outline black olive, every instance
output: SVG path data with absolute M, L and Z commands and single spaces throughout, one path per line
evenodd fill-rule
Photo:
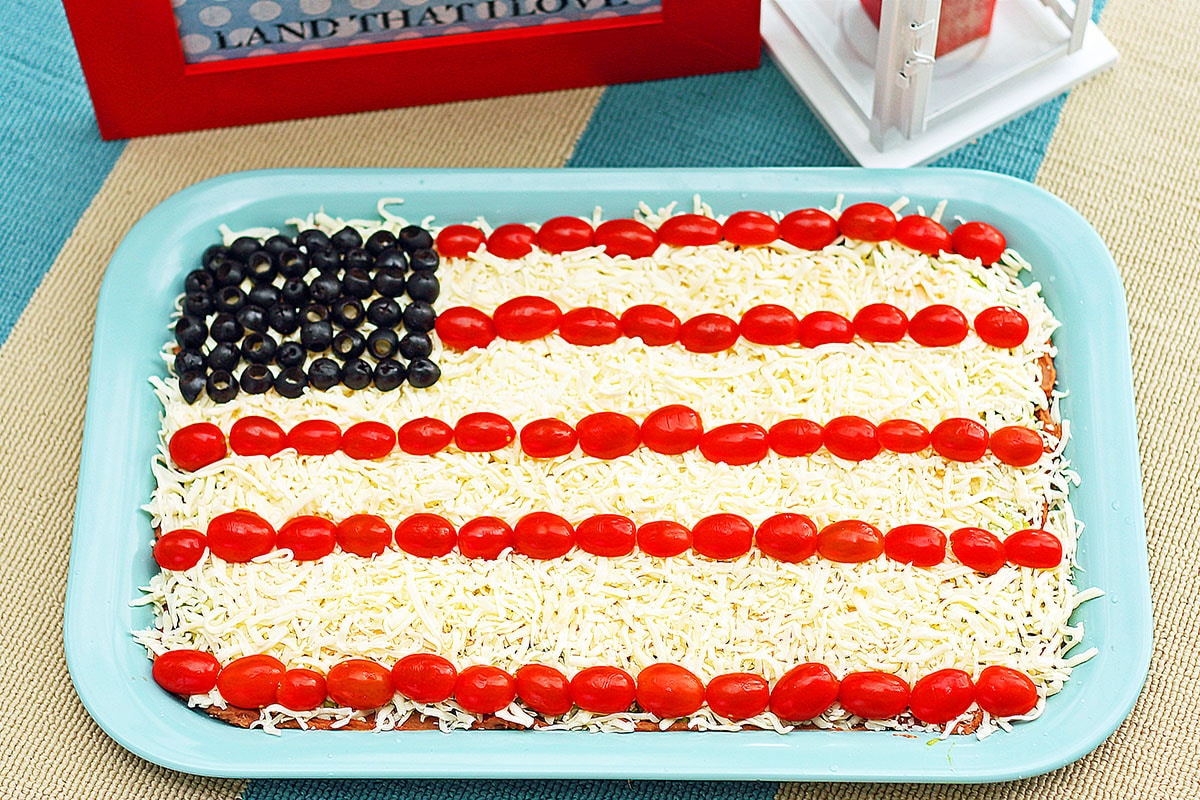
M 247 303 L 258 306 L 265 310 L 280 302 L 282 296 L 280 289 L 271 284 L 256 284 L 246 293 Z
M 265 333 L 269 328 L 269 324 L 266 311 L 261 307 L 257 305 L 245 305 L 237 312 L 236 317 L 245 329 L 261 333 Z
M 433 247 L 434 242 L 432 237 L 428 231 L 416 225 L 410 225 L 401 229 L 397 238 L 400 245 L 407 253 L 412 253 L 417 250 L 429 248 Z
M 204 270 L 194 270 L 185 277 L 185 292 L 190 295 L 193 294 L 205 294 L 211 291 L 215 286 L 215 280 L 212 273 Z
M 276 256 L 276 260 L 280 274 L 287 278 L 301 278 L 309 271 L 309 258 L 303 253 L 294 248 L 283 251 Z
M 373 371 L 373 382 L 376 388 L 382 391 L 390 391 L 396 389 L 407 379 L 408 371 L 405 365 L 393 359 L 383 359 L 377 363 Z
M 181 374 L 179 380 L 179 386 L 180 392 L 184 400 L 189 404 L 194 403 L 199 396 L 205 389 L 207 381 L 205 371 L 188 371 Z
M 201 257 L 201 264 L 204 269 L 210 272 L 214 271 L 221 264 L 228 260 L 229 256 L 228 248 L 223 245 L 218 245 L 214 244 L 206 248 Z
M 419 358 L 411 361 L 408 372 L 408 380 L 411 385 L 417 388 L 427 388 L 437 382 L 441 375 L 440 368 L 431 360 L 424 358 Z
M 354 248 L 344 253 L 342 259 L 342 266 L 346 269 L 358 269 L 367 270 L 373 265 L 373 258 L 363 248 Z
M 229 246 L 229 252 L 231 256 L 241 262 L 245 263 L 253 253 L 262 247 L 258 239 L 248 236 L 243 236 L 234 240 Z
M 341 267 L 341 262 L 337 252 L 331 249 L 322 249 L 309 252 L 308 260 L 310 267 L 314 268 L 323 273 L 336 273 Z
M 206 364 L 211 370 L 232 372 L 240 362 L 241 354 L 238 346 L 230 342 L 222 342 L 210 349 L 206 357 Z
M 257 283 L 268 283 L 274 279 L 276 272 L 276 267 L 272 255 L 263 249 L 252 254 L 247 261 L 245 271 L 246 277 Z
M 294 341 L 284 341 L 276 348 L 275 355 L 275 362 L 283 368 L 299 367 L 303 365 L 307 357 L 307 351 L 301 343 Z
M 402 317 L 400 305 L 394 300 L 388 297 L 379 297 L 371 302 L 366 311 L 367 320 L 377 327 L 386 328 L 393 328 L 400 323 Z
M 261 394 L 267 392 L 274 386 L 275 380 L 270 368 L 262 364 L 252 364 L 243 371 L 240 378 L 240 388 L 250 394 Z
M 270 237 L 263 242 L 262 248 L 269 253 L 276 256 L 290 249 L 294 249 L 294 242 L 288 237 L 281 234 L 277 234 Z
M 199 349 L 207 340 L 209 331 L 203 320 L 196 317 L 182 316 L 175 325 L 175 339 L 182 348 Z
M 242 282 L 244 275 L 244 267 L 238 262 L 229 260 L 225 262 L 214 271 L 214 276 L 216 287 L 231 286 L 238 286 Z
M 365 337 L 359 332 L 355 330 L 342 330 L 334 337 L 331 346 L 335 357 L 343 361 L 347 361 L 358 358 L 363 352 L 366 346 Z
M 277 393 L 288 398 L 297 398 L 301 396 L 308 382 L 303 370 L 296 366 L 291 366 L 282 370 L 274 381 L 274 387 Z
M 428 248 L 424 248 L 412 252 L 409 259 L 411 269 L 415 271 L 421 271 L 436 272 L 440 262 L 438 254 L 432 249 Z
M 403 320 L 405 329 L 411 332 L 426 332 L 434 328 L 436 320 L 436 314 L 432 306 L 427 301 L 414 301 L 405 308 L 403 314 Z
M 341 380 L 344 385 L 353 390 L 361 390 L 372 384 L 373 372 L 371 365 L 366 361 L 360 358 L 347 361 L 341 368 Z
M 366 241 L 364 248 L 373 256 L 377 256 L 384 250 L 394 246 L 396 242 L 396 238 L 390 231 L 384 230 L 378 230 L 370 235 Z
M 382 296 L 392 298 L 402 296 L 406 289 L 406 283 L 404 270 L 395 266 L 382 269 L 378 269 L 373 280 L 374 289 Z
M 189 372 L 200 372 L 206 370 L 206 362 L 205 357 L 199 350 L 191 349 L 182 349 L 176 353 L 173 363 L 175 374 L 180 375 Z
M 321 249 L 327 249 L 332 246 L 329 237 L 323 232 L 318 229 L 308 229 L 299 233 L 297 237 L 297 244 L 311 254 L 314 250 Z
M 300 327 L 300 312 L 295 308 L 288 305 L 281 304 L 270 307 L 267 312 L 268 321 L 271 329 L 285 336 L 294 332 Z
M 366 314 L 360 301 L 355 298 L 340 297 L 331 307 L 330 316 L 332 321 L 343 328 L 351 329 L 359 327 L 366 318 Z
M 367 352 L 378 361 L 389 358 L 395 354 L 399 346 L 399 340 L 395 331 L 389 328 L 378 328 L 370 333 L 366 341 Z
M 206 392 L 215 403 L 223 403 L 231 401 L 237 396 L 239 387 L 231 373 L 225 370 L 218 370 L 209 375 L 206 382 Z
M 431 303 L 437 299 L 440 293 L 440 284 L 438 278 L 432 273 L 425 271 L 419 271 L 411 273 L 406 282 L 406 291 L 411 299 Z
M 274 358 L 277 347 L 276 341 L 268 334 L 255 332 L 246 336 L 241 342 L 241 354 L 245 360 L 254 364 L 268 364 Z
M 331 322 L 325 320 L 314 322 L 305 322 L 300 328 L 300 341 L 310 352 L 322 352 L 331 346 L 333 339 L 333 327 Z
M 239 286 L 233 285 L 220 287 L 216 293 L 214 300 L 215 309 L 219 312 L 226 312 L 233 313 L 240 309 L 246 302 L 246 296 Z
M 305 305 L 308 302 L 309 296 L 308 286 L 302 278 L 295 277 L 286 279 L 280 290 L 281 299 L 293 306 L 298 307 Z
M 396 269 L 402 272 L 406 271 L 408 266 L 408 259 L 406 254 L 400 249 L 393 247 L 383 251 L 376 256 L 375 263 L 376 270 L 392 269 Z
M 328 306 L 316 303 L 312 303 L 304 307 L 300 314 L 301 322 L 315 322 L 326 321 L 330 319 L 330 314 Z
M 432 341 L 427 333 L 419 332 L 409 332 L 399 342 L 398 348 L 402 357 L 410 360 L 427 358 L 432 353 Z
M 335 360 L 326 357 L 322 357 L 314 360 L 309 366 L 307 377 L 309 384 L 318 389 L 323 390 L 328 389 L 340 382 L 341 376 L 341 369 Z
M 242 325 L 233 314 L 225 312 L 217 314 L 210 325 L 209 332 L 213 339 L 218 342 L 235 342 L 241 339 L 244 334 L 244 329 Z
M 323 273 L 312 280 L 309 285 L 309 295 L 314 302 L 329 304 L 334 302 L 342 293 L 342 282 L 332 273 Z
M 183 307 L 183 314 L 203 318 L 214 311 L 214 303 L 211 295 L 204 293 L 190 293 L 185 296 Z
M 362 267 L 348 268 L 342 279 L 343 291 L 345 295 L 360 299 L 365 299 L 373 293 L 372 279 L 367 269 Z
M 346 226 L 333 234 L 330 238 L 333 247 L 341 251 L 347 251 L 356 248 L 361 248 L 363 244 L 363 239 L 357 230 L 350 226 Z

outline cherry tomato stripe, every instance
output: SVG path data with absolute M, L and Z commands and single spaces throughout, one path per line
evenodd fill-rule
M 369 559 L 393 547 L 419 558 L 441 558 L 456 550 L 464 558 L 492 560 L 509 550 L 536 560 L 548 561 L 561 558 L 576 549 L 601 557 L 621 557 L 640 551 L 653 557 L 670 558 L 689 552 L 715 560 L 732 560 L 756 550 L 775 561 L 796 564 L 814 557 L 841 563 L 863 563 L 880 557 L 921 568 L 939 566 L 949 556 L 976 571 L 992 575 L 1007 562 L 1019 567 L 1050 569 L 1062 564 L 1062 543 L 1054 534 L 1035 527 L 1010 533 L 1004 540 L 983 528 L 963 527 L 948 535 L 935 526 L 921 523 L 900 524 L 886 531 L 858 519 L 837 520 L 819 528 L 809 516 L 792 512 L 777 513 L 756 526 L 741 515 L 723 512 L 702 518 L 690 528 L 670 519 L 639 524 L 620 514 L 597 514 L 574 523 L 549 511 L 533 511 L 510 523 L 492 515 L 470 519 L 457 528 L 441 515 L 425 512 L 409 515 L 394 526 L 378 515 L 358 514 L 339 521 L 313 515 L 294 516 L 276 530 L 266 519 L 249 510 L 237 510 L 214 516 L 204 532 L 188 527 L 163 532 L 154 545 L 154 557 L 161 568 L 184 571 L 198 564 L 206 549 L 227 562 L 244 563 L 281 549 L 290 550 L 296 561 L 315 561 L 340 550 Z
M 928 451 L 953 461 L 974 462 L 989 453 L 1008 466 L 1027 467 L 1039 462 L 1046 447 L 1038 431 L 1024 426 L 1005 426 L 991 433 L 978 421 L 960 417 L 943 420 L 930 430 L 913 420 L 891 419 L 876 424 L 857 415 L 843 415 L 821 424 L 802 418 L 787 418 L 768 428 L 753 422 L 728 423 L 706 430 L 698 412 L 680 403 L 654 410 L 640 422 L 618 412 L 599 412 L 584 416 L 573 425 L 555 418 L 533 420 L 518 430 L 513 422 L 495 412 L 468 412 L 453 425 L 430 416 L 411 420 L 394 429 L 379 421 L 356 422 L 344 431 L 329 420 L 304 420 L 287 432 L 275 421 L 261 416 L 245 416 L 232 423 L 228 436 L 213 422 L 192 423 L 171 435 L 167 451 L 175 465 L 185 471 L 196 471 L 230 455 L 272 457 L 289 448 L 302 456 L 324 456 L 339 452 L 358 460 L 378 460 L 398 451 L 413 456 L 433 455 L 451 446 L 463 452 L 494 452 L 514 444 L 531 458 L 551 458 L 568 455 L 578 447 L 583 455 L 605 460 L 623 457 L 642 447 L 667 456 L 698 450 L 707 461 L 737 466 L 757 463 L 772 453 L 784 457 L 807 457 L 822 449 L 846 461 L 866 461 L 885 451 L 908 454 Z
M 837 703 L 848 712 L 863 719 L 890 719 L 907 713 L 926 724 L 947 724 L 975 706 L 995 716 L 1017 716 L 1033 710 L 1038 698 L 1036 686 L 1026 673 L 1003 665 L 989 665 L 974 676 L 954 667 L 929 673 L 911 685 L 892 673 L 877 671 L 850 672 L 838 678 L 826 665 L 812 662 L 794 666 L 773 685 L 755 673 L 729 673 L 713 677 L 708 684 L 679 664 L 661 662 L 649 665 L 634 675 L 617 666 L 599 665 L 584 668 L 569 678 L 560 668 L 528 663 L 512 673 L 492 665 L 470 665 L 460 669 L 447 659 L 434 653 L 410 653 L 390 667 L 373 660 L 353 657 L 334 664 L 326 674 L 307 668 L 289 668 L 271 655 L 253 654 L 222 664 L 208 652 L 180 649 L 165 652 L 154 660 L 151 676 L 165 691 L 185 696 L 208 693 L 216 687 L 227 702 L 239 708 L 260 709 L 274 704 L 299 713 L 333 706 L 362 711 L 376 710 L 398 697 L 423 705 L 453 701 L 466 712 L 481 716 L 500 712 L 516 700 L 532 712 L 555 718 L 576 709 L 598 714 L 648 713 L 662 719 L 689 717 L 706 706 L 721 717 L 738 723 L 769 711 L 786 722 L 806 722 L 824 714 Z
M 650 304 L 635 305 L 619 313 L 590 306 L 565 310 L 545 297 L 524 294 L 501 303 L 491 315 L 471 306 L 456 306 L 440 311 L 435 327 L 439 338 L 448 348 L 461 350 L 487 346 L 497 338 L 512 341 L 533 341 L 553 334 L 576 346 L 608 345 L 620 338 L 641 338 L 648 346 L 680 345 L 691 352 L 710 353 L 728 350 L 740 339 L 768 346 L 798 345 L 805 348 L 862 340 L 875 343 L 898 342 L 906 338 L 923 347 L 948 347 L 963 342 L 971 329 L 988 345 L 1008 349 L 1022 345 L 1029 333 L 1029 322 L 1021 312 L 1006 306 L 992 306 L 978 313 L 972 322 L 960 309 L 948 304 L 933 304 L 916 311 L 911 318 L 902 310 L 888 303 L 873 303 L 859 309 L 851 319 L 833 311 L 817 310 L 800 316 L 782 305 L 764 304 L 750 308 L 738 321 L 722 313 L 705 313 L 683 320 L 665 306 Z

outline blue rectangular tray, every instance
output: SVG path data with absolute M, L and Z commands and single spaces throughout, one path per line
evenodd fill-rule
M 989 173 L 952 170 L 777 169 L 682 170 L 282 170 L 233 174 L 201 183 L 172 196 L 139 221 L 118 248 L 104 278 L 98 304 L 64 623 L 65 654 L 78 693 L 90 714 L 113 739 L 141 757 L 169 768 L 206 775 L 248 777 L 567 777 L 960 782 L 998 781 L 1040 774 L 1080 758 L 1111 734 L 1131 710 L 1147 673 L 1152 635 L 1148 570 L 1123 289 L 1111 257 L 1092 227 L 1063 202 L 1028 183 Z M 684 732 L 617 734 L 504 731 L 435 732 L 284 732 L 277 736 L 234 728 L 189 708 L 153 683 L 149 660 L 130 632 L 151 626 L 150 610 L 130 606 L 154 572 L 149 517 L 139 509 L 150 497 L 160 409 L 147 379 L 164 371 L 159 349 L 169 333 L 167 314 L 198 254 L 216 239 L 218 225 L 282 227 L 283 220 L 322 208 L 338 217 L 374 218 L 379 197 L 403 197 L 402 213 L 410 219 L 536 221 L 563 214 L 588 215 L 599 204 L 610 218 L 629 215 L 640 200 L 657 209 L 674 200 L 688 210 L 696 193 L 723 215 L 740 209 L 780 210 L 872 200 L 889 204 L 901 195 L 927 210 L 946 199 L 946 216 L 989 221 L 1034 265 L 1033 274 L 1063 326 L 1056 339 L 1063 412 L 1072 422 L 1068 455 L 1083 479 L 1072 501 L 1086 528 L 1079 550 L 1080 584 L 1106 591 L 1075 613 L 1099 655 L 1080 667 L 1038 720 L 986 738 L 825 731 L 714 733 Z

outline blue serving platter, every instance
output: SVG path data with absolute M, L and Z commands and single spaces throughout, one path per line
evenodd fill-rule
M 231 174 L 185 189 L 151 211 L 127 234 L 108 267 L 99 296 L 64 620 L 65 656 L 78 693 L 91 716 L 116 742 L 153 763 L 196 774 L 241 777 L 455 777 L 741 779 L 829 781 L 978 782 L 1014 779 L 1044 773 L 1080 758 L 1109 736 L 1129 714 L 1148 670 L 1152 631 L 1148 570 L 1125 304 L 1118 274 L 1104 243 L 1081 216 L 1057 198 L 1025 182 L 989 173 L 954 170 L 774 169 L 681 169 L 677 170 L 279 170 Z M 610 218 L 630 215 L 641 200 L 656 209 L 674 201 L 687 210 L 697 193 L 721 215 L 742 209 L 781 210 L 870 200 L 887 203 L 903 196 L 927 210 L 946 200 L 945 218 L 981 219 L 996 225 L 1028 260 L 1063 328 L 1056 336 L 1063 413 L 1072 421 L 1068 456 L 1082 478 L 1072 502 L 1086 528 L 1078 551 L 1080 586 L 1097 586 L 1106 593 L 1075 612 L 1098 655 L 1080 667 L 1039 719 L 986 738 L 828 731 L 712 733 L 676 732 L 609 734 L 510 731 L 328 732 L 283 731 L 279 736 L 232 727 L 191 709 L 152 682 L 150 661 L 130 633 L 151 626 L 150 610 L 129 605 L 154 573 L 149 517 L 139 509 L 150 497 L 160 409 L 147 378 L 165 373 L 159 350 L 168 333 L 168 313 L 184 279 L 224 223 L 234 229 L 281 227 L 284 220 L 320 209 L 344 218 L 375 218 L 378 198 L 404 198 L 398 212 L 412 220 L 463 221 L 482 215 L 495 222 L 537 221 L 564 214 L 588 215 L 599 205 Z

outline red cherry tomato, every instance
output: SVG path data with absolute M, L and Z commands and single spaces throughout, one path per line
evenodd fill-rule
M 908 215 L 898 220 L 893 237 L 901 244 L 926 255 L 932 256 L 951 251 L 951 236 L 944 226 L 931 218 L 920 215 Z
M 508 259 L 519 259 L 531 253 L 537 241 L 536 233 L 527 225 L 516 223 L 499 225 L 487 238 L 486 242 L 488 251 L 501 258 Z
M 528 664 L 518 669 L 515 675 L 517 697 L 533 711 L 548 716 L 561 716 L 571 710 L 574 705 L 570 691 L 570 682 L 561 671 L 553 667 L 536 664 Z
M 622 335 L 628 338 L 639 338 L 648 346 L 663 346 L 671 344 L 678 340 L 682 323 L 674 313 L 661 306 L 649 304 L 634 305 L 623 312 L 619 319 Z
M 372 421 L 364 421 L 352 425 L 344 432 L 341 442 L 341 450 L 352 458 L 360 460 L 378 460 L 388 455 L 395 447 L 397 440 L 396 431 L 382 422 Z
M 423 558 L 437 558 L 451 553 L 457 542 L 457 535 L 453 526 L 441 516 L 430 513 L 417 513 L 406 518 L 397 525 L 395 536 L 396 544 L 404 551 L 412 555 Z
M 839 234 L 838 223 L 833 217 L 819 209 L 810 208 L 793 211 L 783 217 L 779 224 L 780 238 L 798 247 L 809 250 L 820 250 L 836 241 Z
M 513 677 L 498 667 L 483 665 L 474 665 L 466 668 L 459 673 L 455 682 L 454 697 L 456 701 L 465 711 L 475 714 L 493 714 L 507 707 L 516 697 L 516 682 Z
M 854 329 L 850 319 L 831 311 L 814 311 L 800 319 L 797 340 L 804 348 L 813 348 L 832 343 L 850 343 L 854 337 Z
M 933 304 L 916 312 L 910 320 L 908 331 L 909 336 L 920 345 L 928 347 L 955 346 L 964 340 L 968 331 L 967 317 L 958 309 L 948 304 Z
M 576 705 L 586 711 L 599 714 L 612 714 L 626 711 L 635 699 L 636 693 L 636 683 L 629 673 L 619 668 L 610 666 L 594 666 L 582 670 L 573 677 L 570 682 L 571 695 Z
M 1007 306 L 994 306 L 983 310 L 974 318 L 974 328 L 977 334 L 985 343 L 998 348 L 1010 349 L 1022 345 L 1029 334 L 1029 324 L 1027 318 L 1020 312 Z
M 292 518 L 282 525 L 277 532 L 276 547 L 291 550 L 296 561 L 315 561 L 332 553 L 337 543 L 336 531 L 337 527 L 333 521 L 317 516 L 303 515 Z
M 948 459 L 961 462 L 971 462 L 982 458 L 987 450 L 989 442 L 989 435 L 985 427 L 977 421 L 963 418 L 953 418 L 942 421 L 930 431 L 930 444 L 937 453 Z
M 890 719 L 904 712 L 908 705 L 910 689 L 907 683 L 896 675 L 873 671 L 849 673 L 842 680 L 838 696 L 839 701 L 846 711 L 856 716 L 868 719 Z
M 454 429 L 444 421 L 430 417 L 421 417 L 406 422 L 398 428 L 397 445 L 402 452 L 412 455 L 429 455 L 439 452 L 454 440 Z
M 562 557 L 574 547 L 576 534 L 572 525 L 565 518 L 549 512 L 532 512 L 520 518 L 513 527 L 513 542 L 514 550 L 536 560 L 547 560 Z
M 206 694 L 216 687 L 220 665 L 216 658 L 212 654 L 191 649 L 181 649 L 166 652 L 156 657 L 152 667 L 152 676 L 155 682 L 166 691 L 181 695 Z
M 861 461 L 873 458 L 880 452 L 881 446 L 879 442 L 877 428 L 870 422 L 864 418 L 852 415 L 847 415 L 834 418 L 826 423 L 821 437 L 826 448 L 834 455 L 851 461 Z
M 657 230 L 658 239 L 665 244 L 678 247 L 711 245 L 719 243 L 722 238 L 722 225 L 714 219 L 696 214 L 682 214 L 666 219 Z
M 620 557 L 632 553 L 636 544 L 636 525 L 630 518 L 614 514 L 602 514 L 590 517 L 580 522 L 576 527 L 576 543 L 579 548 L 594 555 L 605 557 Z
M 885 342 L 897 342 L 903 339 L 908 329 L 909 321 L 907 315 L 898 307 L 885 303 L 874 303 L 863 307 L 855 314 L 852 323 L 855 334 L 864 340 L 876 343 Z
M 764 712 L 770 700 L 770 688 L 768 682 L 760 676 L 750 673 L 727 673 L 713 678 L 706 688 L 705 699 L 711 710 L 721 717 L 736 722 L 756 716 Z
M 253 456 L 257 455 L 272 456 L 285 447 L 285 433 L 278 423 L 270 419 L 259 416 L 249 416 L 238 419 L 231 425 L 228 441 L 230 449 L 236 454 L 244 456 Z
M 823 430 L 819 424 L 807 419 L 786 419 L 775 424 L 768 430 L 768 444 L 773 451 L 782 456 L 793 457 L 809 456 L 821 448 L 823 441 Z
M 385 551 L 393 540 L 393 532 L 388 523 L 378 516 L 367 514 L 357 514 L 340 521 L 335 528 L 336 543 L 345 551 L 369 559 Z
M 580 419 L 576 426 L 579 446 L 584 453 L 595 458 L 611 459 L 627 455 L 633 452 L 640 442 L 640 430 L 638 424 L 627 416 L 614 412 L 597 412 Z
M 1041 437 L 1035 430 L 1021 426 L 1005 426 L 990 434 L 989 446 L 994 455 L 1003 463 L 1012 466 L 1023 467 L 1033 465 L 1040 460 L 1044 452 L 1045 446 Z
M 465 415 L 459 419 L 454 428 L 454 443 L 461 450 L 468 452 L 489 452 L 498 450 L 511 444 L 516 437 L 516 430 L 510 421 L 498 414 L 490 412 L 473 412 Z
M 157 564 L 164 569 L 175 570 L 186 570 L 196 565 L 202 557 L 207 545 L 207 539 L 200 531 L 186 528 L 169 531 L 158 538 L 153 547 L 153 555 Z
M 558 306 L 546 298 L 526 295 L 513 298 L 499 305 L 493 314 L 492 319 L 497 335 L 501 338 L 513 341 L 530 341 L 542 338 L 553 332 L 557 327 L 562 315 Z
M 573 451 L 578 442 L 578 437 L 574 428 L 562 420 L 548 418 L 533 421 L 525 425 L 520 432 L 520 441 L 523 452 L 534 458 L 552 458 L 568 454 Z
M 988 575 L 995 574 L 1004 565 L 1006 558 L 1002 542 L 992 533 L 984 529 L 972 527 L 966 527 L 953 531 L 949 538 L 950 548 L 955 557 L 966 566 L 978 572 Z
M 975 688 L 969 674 L 959 669 L 941 669 L 921 678 L 913 685 L 909 701 L 909 707 L 915 717 L 928 724 L 943 724 L 960 716 L 975 702 Z
M 925 427 L 914 421 L 903 419 L 892 419 L 880 423 L 877 429 L 878 440 L 882 448 L 897 453 L 914 453 L 925 449 L 930 443 L 930 433 Z
M 326 456 L 338 451 L 341 445 L 342 433 L 337 424 L 327 420 L 305 420 L 295 425 L 286 435 L 285 446 L 293 448 L 298 455 L 311 456 Z
M 1051 569 L 1060 565 L 1063 557 L 1061 541 L 1053 534 L 1044 530 L 1030 528 L 1011 533 L 1003 542 L 1006 560 L 1018 566 L 1039 569 Z
M 545 251 L 555 254 L 579 250 L 592 246 L 594 237 L 593 227 L 586 221 L 577 217 L 561 216 L 546 221 L 539 227 L 536 236 L 538 246 Z
M 460 554 L 468 558 L 476 558 L 488 560 L 495 560 L 505 550 L 513 547 L 513 530 L 507 523 L 497 517 L 483 516 L 465 522 L 458 530 L 458 546 Z
M 996 717 L 1020 716 L 1029 713 L 1036 706 L 1038 695 L 1036 687 L 1032 680 L 1025 674 L 1009 667 L 994 665 L 983 669 L 976 682 L 976 701 L 983 710 Z
M 484 245 L 486 239 L 482 231 L 473 226 L 462 224 L 453 224 L 445 227 L 438 234 L 435 241 L 435 247 L 438 253 L 444 257 L 451 258 L 464 258 Z
M 739 336 L 738 323 L 727 316 L 717 313 L 706 313 L 691 318 L 682 324 L 679 331 L 679 341 L 688 351 L 698 353 L 712 353 L 727 350 L 735 344 Z
M 658 247 L 658 238 L 654 231 L 643 223 L 630 219 L 617 219 L 601 223 L 595 230 L 594 242 L 598 246 L 603 247 L 608 255 L 612 257 L 624 255 L 634 258 L 649 257 Z
M 392 667 L 390 688 L 416 703 L 429 704 L 442 702 L 450 698 L 454 693 L 458 671 L 446 658 L 430 653 L 418 653 L 405 656 Z
M 677 522 L 665 520 L 644 523 L 637 531 L 637 544 L 639 549 L 651 556 L 665 558 L 677 556 L 692 547 L 693 538 L 690 530 Z
M 325 678 L 321 673 L 305 668 L 293 668 L 284 672 L 277 687 L 275 703 L 294 711 L 306 711 L 313 710 L 322 705 L 327 696 L 327 686 Z
M 655 663 L 640 671 L 636 680 L 636 701 L 642 709 L 662 719 L 685 717 L 696 712 L 705 702 L 705 687 L 700 679 L 684 667 L 669 663 Z
M 394 694 L 390 670 L 381 665 L 368 659 L 354 658 L 337 663 L 329 670 L 326 680 L 328 695 L 338 706 L 347 707 L 357 710 L 376 709 L 392 700 Z
M 943 562 L 946 554 L 947 537 L 941 530 L 933 526 L 924 524 L 908 524 L 895 527 L 884 536 L 884 553 L 889 559 L 902 563 L 911 564 L 916 567 L 931 567 Z
M 754 423 L 731 423 L 711 429 L 703 434 L 699 445 L 702 455 L 708 460 L 715 463 L 724 463 L 734 466 L 746 465 L 759 462 L 766 457 L 769 451 L 767 430 Z
M 698 447 L 704 432 L 700 414 L 686 406 L 677 404 L 666 406 L 651 412 L 643 421 L 640 428 L 641 440 L 647 447 L 655 452 L 667 455 L 677 455 Z
M 456 306 L 437 313 L 435 324 L 435 331 L 439 339 L 449 348 L 464 351 L 475 347 L 486 348 L 496 337 L 497 333 L 492 318 L 479 309 L 463 306 Z
M 238 510 L 216 516 L 209 523 L 206 534 L 209 548 L 213 555 L 232 563 L 243 563 L 270 552 L 275 548 L 276 531 L 266 520 L 253 512 Z
M 741 336 L 753 343 L 776 346 L 786 345 L 797 341 L 800 331 L 800 321 L 791 310 L 779 305 L 771 304 L 763 304 L 750 309 L 743 315 L 738 327 Z
M 614 343 L 621 335 L 620 320 L 609 311 L 594 307 L 581 307 L 563 313 L 558 326 L 559 335 L 570 344 L 581 346 L 598 346 Z
M 817 540 L 817 551 L 822 558 L 841 563 L 862 563 L 874 559 L 884 552 L 884 536 L 875 526 L 860 520 L 847 519 L 834 522 L 820 530 Z
M 779 224 L 770 216 L 761 212 L 748 210 L 735 212 L 729 216 L 723 226 L 723 236 L 725 240 L 740 246 L 753 246 L 764 245 L 774 241 L 779 238 Z
M 261 708 L 275 702 L 278 686 L 286 668 L 277 658 L 264 654 L 256 654 L 235 659 L 224 667 L 220 672 L 217 679 L 217 688 L 224 699 L 233 706 L 250 709 Z
M 771 691 L 769 707 L 781 720 L 797 722 L 810 720 L 826 712 L 838 697 L 839 681 L 825 665 L 817 663 L 805 663 L 793 668 L 782 676 Z
M 897 219 L 889 207 L 873 202 L 864 202 L 849 206 L 841 214 L 838 220 L 839 231 L 849 239 L 871 242 L 878 242 L 891 239 L 896 229 Z
M 768 518 L 759 525 L 755 533 L 755 542 L 760 551 L 769 557 L 785 563 L 799 563 L 809 558 L 816 552 L 818 535 L 817 528 L 811 519 L 805 515 L 792 513 L 781 513 Z
M 195 471 L 225 458 L 227 454 L 226 440 L 222 431 L 214 423 L 200 422 L 183 427 L 174 433 L 169 442 L 168 449 L 171 459 L 179 469 L 186 471 Z
M 951 242 L 955 252 L 967 258 L 978 258 L 983 265 L 991 265 L 998 261 L 1005 251 L 1007 244 L 1004 236 L 994 227 L 986 223 L 970 220 L 957 226 L 951 236 Z
M 692 547 L 697 553 L 716 560 L 731 560 L 749 552 L 753 542 L 755 530 L 753 525 L 746 518 L 730 513 L 720 513 L 705 517 L 694 525 L 692 531 Z

